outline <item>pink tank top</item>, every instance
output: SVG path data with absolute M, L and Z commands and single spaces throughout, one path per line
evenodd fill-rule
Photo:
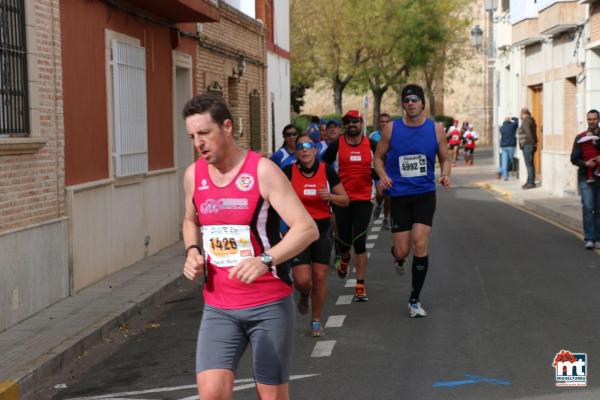
M 263 305 L 280 299 L 290 294 L 292 290 L 289 272 L 280 266 L 273 273 L 267 272 L 250 284 L 243 283 L 236 278 L 229 279 L 228 275 L 229 269 L 237 264 L 243 258 L 257 256 L 269 250 L 278 237 L 278 224 L 269 223 L 269 205 L 260 195 L 257 173 L 258 166 L 261 156 L 254 152 L 249 151 L 238 174 L 230 183 L 223 187 L 217 187 L 212 181 L 208 172 L 208 164 L 201 158 L 195 162 L 195 188 L 193 198 L 202 232 L 202 246 L 207 264 L 208 278 L 203 290 L 205 303 L 211 306 L 226 309 L 237 309 Z M 274 229 L 267 231 L 271 225 Z

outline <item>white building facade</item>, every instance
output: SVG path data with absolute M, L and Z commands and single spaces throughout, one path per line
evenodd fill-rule
M 600 103 L 593 98 L 600 98 L 600 85 L 592 79 L 590 67 L 599 74 L 596 80 L 600 80 L 600 62 L 596 61 L 596 67 L 591 66 L 589 50 L 590 33 L 589 6 L 578 0 L 512 0 L 500 2 L 494 14 L 495 57 L 494 86 L 494 124 L 496 128 L 495 153 L 499 153 L 498 128 L 507 116 L 519 116 L 522 107 L 529 108 L 538 126 L 538 146 L 534 161 L 537 181 L 545 191 L 558 196 L 577 196 L 577 172 L 570 162 L 571 147 L 575 136 L 586 128 L 585 116 L 588 109 L 600 107 Z M 521 151 L 518 151 L 520 180 L 524 182 L 527 174 Z

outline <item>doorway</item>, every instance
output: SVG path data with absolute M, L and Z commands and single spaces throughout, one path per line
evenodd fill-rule
M 530 86 L 531 100 L 531 113 L 537 125 L 536 133 L 537 139 L 537 149 L 534 155 L 534 164 L 536 176 L 536 180 L 541 180 L 541 152 L 543 148 L 543 85 Z

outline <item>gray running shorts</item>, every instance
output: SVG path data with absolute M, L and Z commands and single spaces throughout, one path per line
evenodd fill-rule
M 293 339 L 294 335 L 293 329 L 294 319 L 293 303 L 292 294 L 282 299 L 271 303 L 250 308 L 229 310 L 209 306 L 205 306 L 197 340 L 196 365 L 197 373 L 210 369 L 229 369 L 235 372 L 246 347 L 250 344 L 252 349 L 254 375 L 256 382 L 263 384 L 276 385 L 288 383 Z

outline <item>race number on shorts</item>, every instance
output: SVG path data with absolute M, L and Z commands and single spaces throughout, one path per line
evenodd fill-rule
M 422 154 L 416 154 L 412 155 L 404 155 L 399 157 L 400 176 L 408 178 L 412 177 L 427 176 L 427 165 L 426 156 Z
M 203 245 L 205 253 L 208 255 L 210 263 L 218 267 L 229 267 L 237 265 L 243 259 L 253 257 L 254 253 L 250 237 L 250 227 L 246 225 L 210 225 L 202 227 Z

